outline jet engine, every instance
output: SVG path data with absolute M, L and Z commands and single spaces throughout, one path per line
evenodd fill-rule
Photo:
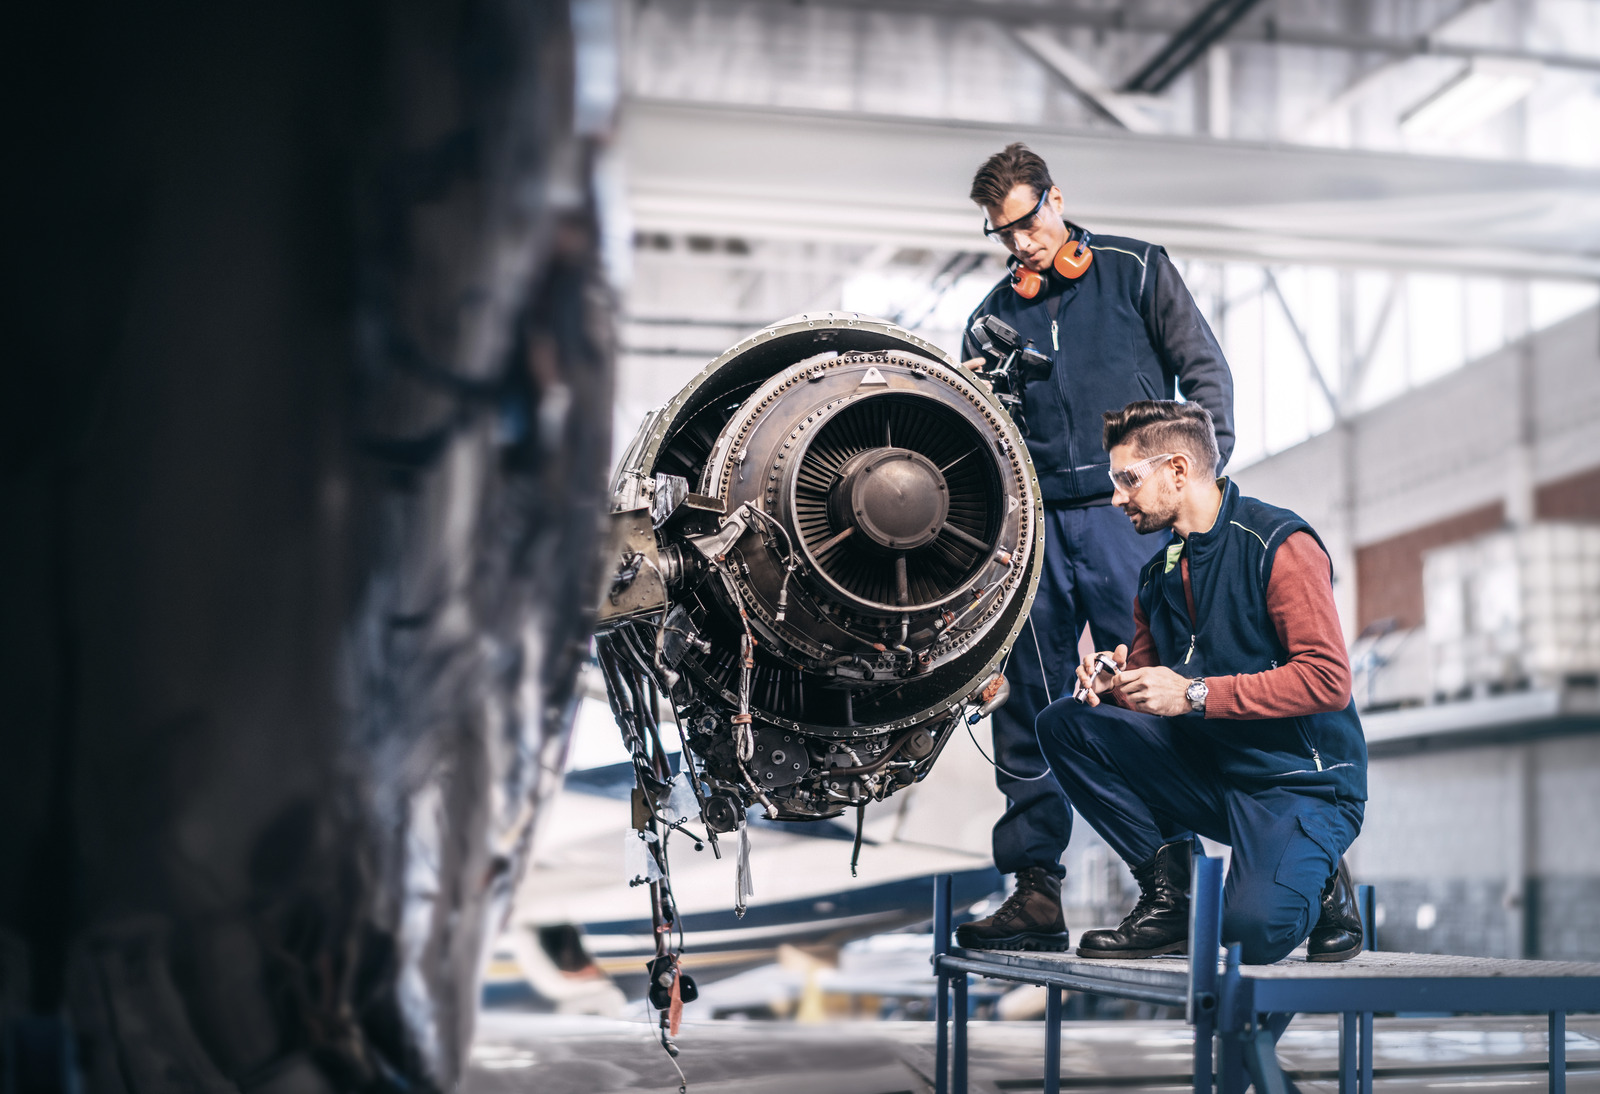
M 988 386 L 933 345 L 888 322 L 850 313 L 799 315 L 765 328 L 729 349 L 643 424 L 614 474 L 606 582 L 598 619 L 599 651 L 612 706 L 641 776 L 634 817 L 664 806 L 673 778 L 661 749 L 658 701 L 664 695 L 684 746 L 679 803 L 686 784 L 709 832 L 733 832 L 756 802 L 774 820 L 828 819 L 924 779 L 968 707 L 1003 703 L 1003 664 L 1027 615 L 1037 583 L 1044 537 L 1037 479 L 1019 431 Z

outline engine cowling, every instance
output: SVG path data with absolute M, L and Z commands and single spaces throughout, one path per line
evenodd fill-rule
M 894 325 L 857 314 L 796 316 L 758 332 L 718 358 L 665 407 L 649 416 L 619 466 L 613 486 L 612 581 L 600 613 L 602 650 L 618 720 L 645 750 L 654 711 L 639 683 L 654 684 L 667 694 L 694 756 L 708 826 L 723 831 L 758 800 L 776 820 L 825 817 L 889 794 L 924 777 L 967 705 L 992 685 L 1026 617 L 1036 587 L 1043 544 L 1042 511 L 1035 473 L 1016 427 L 986 386 L 935 347 Z M 623 667 L 643 675 L 630 687 Z

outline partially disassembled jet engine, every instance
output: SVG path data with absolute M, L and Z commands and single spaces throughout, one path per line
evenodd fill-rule
M 655 691 L 664 691 L 676 715 L 700 818 L 713 833 L 733 831 L 757 801 L 774 820 L 833 817 L 923 779 L 969 705 L 994 707 L 1004 700 L 1000 670 L 1024 621 L 1037 584 L 1043 535 L 1037 480 L 1020 434 L 993 392 L 934 346 L 889 323 L 851 313 L 800 315 L 761 330 L 721 355 L 667 405 L 648 416 L 613 478 L 612 531 L 599 622 L 601 659 L 614 712 L 634 753 L 643 793 L 659 798 L 672 776 L 661 755 Z

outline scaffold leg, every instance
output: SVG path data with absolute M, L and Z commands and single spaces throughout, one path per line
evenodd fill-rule
M 1045 1055 L 1044 1094 L 1059 1094 L 1060 1082 L 1062 1003 L 1061 989 L 1048 985 L 1046 999 L 1046 1051 Z
M 954 993 L 953 1010 L 954 1023 L 952 1081 L 953 1094 L 968 1094 L 968 992 L 969 978 L 967 973 L 961 972 L 953 978 Z
M 1549 1013 L 1549 1042 L 1548 1046 L 1549 1066 L 1549 1077 L 1548 1086 L 1549 1094 L 1565 1094 L 1566 1088 L 1565 1031 L 1565 1012 L 1553 1011 Z
M 1373 1012 L 1364 1012 L 1360 1014 L 1359 1072 L 1360 1070 L 1359 1094 L 1372 1094 L 1373 1085 Z
M 1355 1011 L 1340 1014 L 1339 1025 L 1339 1094 L 1355 1094 L 1358 1078 L 1358 1015 Z

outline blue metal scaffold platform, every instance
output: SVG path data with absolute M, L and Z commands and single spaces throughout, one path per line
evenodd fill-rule
M 1237 945 L 1224 949 L 1221 934 L 1223 860 L 1201 856 L 1194 861 L 1190 932 L 1193 953 L 1217 955 L 1212 961 L 1173 956 L 1144 960 L 1097 960 L 1060 953 L 965 950 L 951 946 L 952 910 L 948 876 L 935 879 L 933 968 L 936 975 L 936 1094 L 968 1094 L 967 999 L 970 977 L 979 976 L 1044 986 L 1047 990 L 1044 1092 L 1059 1094 L 1063 989 L 1182 1008 L 1194 1030 L 1193 1091 L 1241 1094 L 1251 1083 L 1259 1094 L 1285 1094 L 1294 1089 L 1276 1060 L 1277 1041 L 1297 1013 L 1339 1014 L 1339 1094 L 1372 1094 L 1373 1013 L 1405 1012 L 1507 1014 L 1544 1013 L 1549 1020 L 1549 1092 L 1566 1094 L 1565 1025 L 1567 1013 L 1600 1011 L 1600 964 L 1374 952 L 1372 888 L 1360 887 L 1367 949 L 1351 961 L 1312 964 L 1297 954 L 1269 966 L 1240 965 Z

